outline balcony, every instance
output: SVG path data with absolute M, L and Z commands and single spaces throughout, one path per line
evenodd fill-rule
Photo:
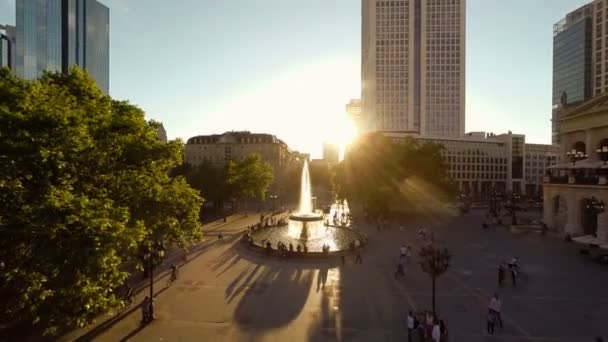
M 549 168 L 546 175 L 544 177 L 543 182 L 549 184 L 562 184 L 585 185 L 591 185 L 608 186 L 608 166 L 601 162 L 588 162 L 586 159 L 578 163 L 571 163 L 556 165 Z

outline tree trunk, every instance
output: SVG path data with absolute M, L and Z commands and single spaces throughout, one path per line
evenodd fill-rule
M 436 291 L 435 282 L 436 278 L 434 275 L 432 278 L 432 308 L 433 316 L 436 316 L 435 304 L 436 300 L 436 296 L 435 295 Z

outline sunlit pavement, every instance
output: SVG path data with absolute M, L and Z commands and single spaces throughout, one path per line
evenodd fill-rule
M 375 227 L 360 227 L 369 234 L 369 245 L 363 255 L 363 264 L 354 264 L 350 257 L 344 267 L 339 260 L 318 261 L 294 260 L 284 261 L 255 254 L 244 249 L 234 240 L 217 241 L 201 255 L 184 266 L 176 283 L 165 289 L 162 281 L 157 287 L 160 292 L 155 302 L 156 321 L 144 327 L 139 326 L 140 310 L 136 311 L 96 338 L 105 341 L 260 341 L 406 341 L 404 318 L 409 309 L 430 309 L 430 278 L 421 272 L 414 257 L 404 279 L 395 280 L 394 275 L 399 246 L 403 243 L 420 246 L 415 233 L 421 222 L 403 222 L 404 230 L 395 227 L 388 231 L 377 232 Z M 535 234 L 513 235 L 503 228 L 487 231 L 481 231 L 482 212 L 473 212 L 449 221 L 432 223 L 424 222 L 454 255 L 451 269 L 438 280 L 438 315 L 447 322 L 451 341 L 592 341 L 595 335 L 608 336 L 608 267 L 592 263 L 578 255 L 578 246 Z M 527 276 L 515 288 L 509 283 L 498 290 L 503 300 L 503 320 L 506 326 L 491 337 L 484 333 L 488 300 L 497 289 L 497 263 L 517 255 Z

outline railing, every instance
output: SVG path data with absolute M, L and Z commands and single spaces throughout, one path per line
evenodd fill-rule
M 566 184 L 591 185 L 600 185 L 604 186 L 608 185 L 604 180 L 604 184 L 601 184 L 600 181 L 601 177 L 596 175 L 578 175 L 573 177 L 574 182 L 570 183 L 570 176 L 550 176 L 547 178 L 545 178 L 545 181 L 550 184 Z

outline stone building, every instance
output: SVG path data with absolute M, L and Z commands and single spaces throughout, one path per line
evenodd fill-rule
M 546 175 L 543 187 L 544 197 L 544 222 L 552 229 L 565 234 L 587 236 L 587 241 L 596 241 L 598 245 L 604 244 L 608 246 L 608 214 L 604 212 L 604 204 L 608 199 L 608 187 L 607 183 L 608 167 L 606 161 L 608 157 L 608 94 L 603 94 L 574 107 L 566 107 L 560 116 L 560 157 L 564 162 L 551 168 L 551 172 Z
M 189 138 L 185 146 L 184 161 L 191 165 L 197 165 L 203 162 L 208 162 L 220 166 L 229 161 L 233 161 L 237 162 L 254 153 L 259 154 L 263 160 L 267 162 L 272 166 L 274 173 L 274 181 L 269 191 L 273 191 L 278 192 L 281 184 L 290 168 L 294 167 L 299 164 L 299 160 L 296 154 L 290 150 L 286 143 L 275 136 L 270 134 L 252 133 L 248 131 L 230 131 L 222 134 L 202 135 Z
M 417 136 L 416 140 L 422 142 L 427 141 L 441 144 L 444 148 L 441 154 L 448 166 L 448 173 L 457 184 L 459 191 L 482 198 L 493 190 L 503 193 L 515 192 L 535 197 L 541 195 L 542 178 L 548 166 L 555 164 L 559 146 L 540 144 L 526 144 L 524 135 L 509 133 L 499 135 L 483 132 L 472 132 L 459 137 Z M 408 135 L 392 133 L 385 136 L 395 138 L 401 138 Z

